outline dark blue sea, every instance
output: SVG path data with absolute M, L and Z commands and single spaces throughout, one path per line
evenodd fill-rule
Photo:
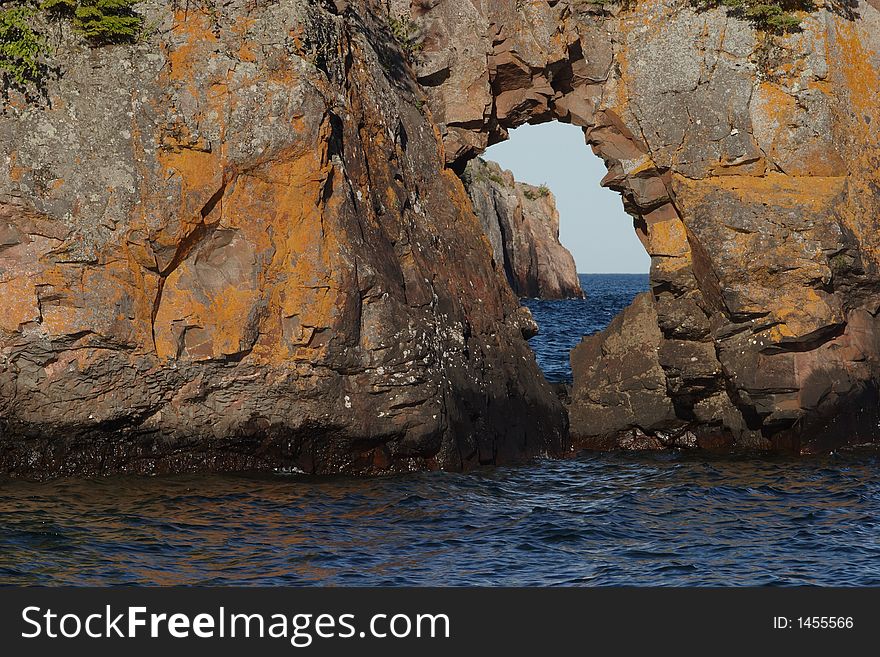
M 708 456 L 674 452 L 658 454 L 592 454 L 565 461 L 544 461 L 465 474 L 427 473 L 369 479 L 237 475 L 146 478 L 118 477 L 94 481 L 66 479 L 42 484 L 0 480 L 0 584 L 83 585 L 156 584 L 331 585 L 880 585 L 880 453 L 851 451 L 823 457 Z M 582 334 L 599 329 L 646 284 L 646 279 L 592 276 L 585 279 L 586 301 L 528 302 L 545 332 L 533 343 L 552 378 L 567 378 L 566 360 L 555 352 L 573 347 Z
M 530 344 L 547 379 L 552 382 L 571 382 L 571 372 L 569 358 L 570 350 L 576 346 L 584 335 L 590 335 L 605 328 L 617 314 L 630 304 L 636 295 L 649 289 L 649 276 L 645 274 L 580 274 L 579 279 L 586 298 L 581 300 L 548 301 L 537 299 L 523 299 L 523 303 L 530 309 L 539 326 L 539 334 L 530 340 Z

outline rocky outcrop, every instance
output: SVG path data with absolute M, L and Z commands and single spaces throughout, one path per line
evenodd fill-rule
M 716 370 L 705 370 L 706 364 L 714 365 L 714 359 L 694 351 L 691 342 L 667 340 L 659 326 L 659 319 L 652 293 L 643 293 L 602 332 L 584 338 L 571 354 L 572 371 L 575 375 L 570 400 L 570 421 L 575 430 L 573 448 L 638 450 L 672 448 L 701 448 L 761 447 L 762 436 L 749 431 L 732 405 L 720 403 L 718 397 L 693 405 L 691 421 L 684 421 L 669 390 L 670 368 L 677 367 L 676 373 L 695 386 L 700 380 L 711 381 L 721 373 Z
M 621 7 L 569 0 L 487 2 L 480 0 L 307 0 L 168 3 L 148 0 L 137 5 L 151 31 L 136 44 L 90 48 L 60 27 L 49 35 L 56 72 L 35 103 L 10 89 L 0 135 L 0 471 L 25 475 L 295 467 L 311 472 L 369 473 L 430 468 L 458 469 L 566 450 L 566 418 L 521 336 L 535 327 L 503 280 L 457 172 L 515 125 L 554 119 L 576 123 L 610 170 L 603 183 L 620 192 L 652 260 L 652 294 L 632 309 L 639 331 L 622 321 L 584 348 L 575 373 L 576 399 L 574 437 L 583 445 L 614 441 L 705 443 L 712 434 L 734 446 L 813 448 L 876 437 L 880 294 L 880 57 L 880 13 L 869 1 L 803 14 L 802 32 L 771 36 L 722 8 L 700 11 L 677 0 L 646 0 Z M 633 411 L 616 419 L 602 410 L 617 391 Z M 387 16 L 409 15 L 419 30 L 391 30 Z M 653 386 L 644 413 L 635 386 Z M 629 351 L 637 357 L 630 370 L 613 373 Z M 600 436 L 588 418 L 605 417 Z
M 578 374 L 571 391 L 571 420 L 574 426 L 587 428 L 589 435 L 579 435 L 581 443 L 590 438 L 590 446 L 613 448 L 626 443 L 628 437 L 634 446 L 654 445 L 644 431 L 655 434 L 663 430 L 674 428 L 677 423 L 675 410 L 667 394 L 665 373 L 660 363 L 658 353 L 663 340 L 650 293 L 643 293 L 626 309 L 616 317 L 606 331 L 586 338 L 571 352 L 572 369 Z
M 477 158 L 468 163 L 463 176 L 468 193 L 490 243 L 495 265 L 502 267 L 512 289 L 517 296 L 548 299 L 583 298 L 574 259 L 571 254 L 559 241 L 559 216 L 553 194 L 544 186 L 538 187 L 515 181 L 512 173 L 504 170 L 496 163 Z
M 170 3 L 154 0 L 137 4 L 152 32 L 136 44 L 91 48 L 61 28 L 49 36 L 59 76 L 48 81 L 43 99 L 34 101 L 11 89 L 0 134 L 0 472 L 27 476 L 207 470 L 296 468 L 309 472 L 369 473 L 437 468 L 460 469 L 564 451 L 566 419 L 562 408 L 542 377 L 522 336 L 534 327 L 492 262 L 478 221 L 459 178 L 444 167 L 443 148 L 424 99 L 380 6 L 370 2 L 280 2 Z
M 525 2 L 415 2 L 412 14 L 424 33 L 418 77 L 427 90 L 443 137 L 447 163 L 456 170 L 519 124 L 556 119 L 583 126 L 588 143 L 609 167 L 603 184 L 620 192 L 652 261 L 650 309 L 643 298 L 635 310 L 644 330 L 631 330 L 617 321 L 604 336 L 590 339 L 576 354 L 572 435 L 579 444 L 607 445 L 637 429 L 643 433 L 698 431 L 695 439 L 744 447 L 818 449 L 834 444 L 876 439 L 880 358 L 877 315 L 880 308 L 880 166 L 880 12 L 871 1 L 801 12 L 801 30 L 771 35 L 723 7 L 701 10 L 675 0 L 648 0 L 623 6 L 561 0 Z M 628 351 L 640 361 L 621 373 Z M 617 400 L 632 404 L 623 410 L 613 410 Z M 650 386 L 636 395 L 633 386 Z

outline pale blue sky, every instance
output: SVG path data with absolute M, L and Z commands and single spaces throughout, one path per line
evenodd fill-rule
M 650 260 L 634 231 L 631 217 L 624 212 L 619 193 L 600 187 L 599 182 L 606 173 L 604 164 L 585 143 L 582 130 L 576 126 L 553 122 L 539 125 L 526 125 L 511 131 L 510 140 L 490 147 L 484 155 L 485 159 L 493 160 L 513 172 L 517 180 L 537 185 L 546 183 L 555 195 L 560 216 L 560 241 L 573 253 L 579 273 L 643 273 L 649 270 Z

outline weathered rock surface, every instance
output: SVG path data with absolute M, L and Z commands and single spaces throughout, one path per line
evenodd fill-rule
M 719 8 L 702 12 L 675 0 L 648 0 L 604 8 L 588 2 L 482 2 L 449 0 L 413 3 L 412 13 L 424 33 L 418 73 L 443 136 L 447 162 L 456 170 L 519 124 L 557 119 L 582 126 L 593 149 L 609 166 L 603 184 L 619 191 L 652 260 L 652 309 L 642 299 L 633 310 L 642 329 L 630 329 L 621 320 L 576 351 L 572 436 L 580 445 L 618 444 L 636 428 L 658 445 L 658 431 L 693 432 L 694 440 L 742 447 L 819 449 L 828 445 L 877 439 L 880 284 L 880 12 L 873 3 L 855 2 L 845 10 L 819 9 L 803 16 L 802 31 L 772 36 Z
M 495 264 L 503 269 L 511 288 L 517 296 L 547 299 L 583 298 L 573 255 L 559 242 L 559 216 L 554 197 L 548 189 L 515 181 L 513 174 L 504 170 L 496 163 L 477 158 L 468 163 L 463 178 L 475 211 L 490 242 Z
M 621 429 L 630 430 L 655 431 L 674 428 L 677 422 L 674 408 L 667 394 L 665 373 L 660 363 L 658 352 L 663 341 L 650 293 L 643 293 L 636 298 L 633 304 L 616 317 L 606 331 L 584 339 L 572 352 L 571 360 L 573 368 L 578 374 L 571 393 L 571 420 L 575 427 L 587 427 L 596 441 L 614 435 Z
M 638 330 L 622 321 L 584 347 L 576 369 L 574 418 L 604 417 L 600 434 L 590 418 L 572 428 L 579 445 L 650 446 L 674 442 L 810 449 L 877 438 L 880 287 L 880 13 L 871 3 L 855 2 L 844 15 L 823 9 L 804 15 L 803 31 L 785 36 L 763 35 L 722 8 L 701 12 L 675 0 L 648 0 L 609 10 L 579 1 L 390 0 L 170 3 L 149 0 L 139 4 L 154 32 L 139 44 L 91 49 L 56 32 L 51 45 L 61 76 L 47 85 L 47 101 L 34 106 L 12 91 L 0 132 L 0 471 L 28 475 L 298 467 L 310 472 L 380 472 L 427 468 L 462 468 L 566 450 L 566 418 L 521 336 L 534 329 L 492 258 L 457 171 L 517 124 L 555 119 L 577 123 L 610 170 L 603 183 L 620 192 L 652 259 L 652 294 L 632 310 Z M 384 4 L 418 22 L 421 49 L 413 72 L 388 28 Z M 618 393 L 632 411 L 615 416 L 601 409 Z M 639 358 L 612 375 L 630 350 Z
M 234 0 L 218 5 L 148 1 L 138 5 L 156 34 L 135 45 L 92 49 L 62 33 L 52 44 L 62 76 L 48 84 L 45 102 L 28 103 L 13 91 L 0 126 L 0 472 L 29 476 L 295 467 L 310 472 L 367 473 L 432 468 L 457 469 L 564 451 L 566 418 L 521 335 L 534 327 L 492 262 L 480 226 L 459 178 L 444 166 L 442 144 L 409 68 L 378 3 L 290 0 L 268 3 Z

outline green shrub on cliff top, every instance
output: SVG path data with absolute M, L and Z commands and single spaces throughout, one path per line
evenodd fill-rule
M 21 3 L 14 3 L 20 6 L 0 7 L 0 68 L 14 85 L 23 88 L 35 83 L 40 79 L 42 71 L 40 60 L 45 44 L 41 35 L 35 31 L 30 23 L 34 10 Z
M 28 91 L 40 87 L 47 70 L 48 51 L 45 36 L 41 29 L 46 27 L 46 19 L 69 20 L 75 32 L 95 46 L 113 43 L 133 42 L 140 35 L 143 25 L 143 18 L 134 11 L 135 0 L 0 0 L 0 71 L 7 86 L 13 86 Z
M 42 9 L 57 15 L 71 19 L 75 30 L 85 38 L 95 43 L 116 43 L 133 41 L 138 37 L 142 28 L 142 19 L 134 10 L 135 0 L 44 0 L 41 5 Z
M 526 198 L 530 200 L 536 200 L 540 198 L 544 198 L 549 196 L 551 192 L 549 188 L 546 184 L 542 184 L 535 189 L 529 188 L 525 188 L 523 193 Z
M 731 14 L 749 21 L 759 29 L 767 32 L 782 33 L 797 31 L 801 22 L 800 18 L 794 12 L 801 11 L 810 12 L 815 10 L 816 6 L 813 0 L 690 0 L 692 6 L 698 9 L 707 9 L 723 6 L 729 9 Z M 634 0 L 575 0 L 575 7 L 581 7 L 592 6 L 606 9 L 612 6 L 627 8 L 634 4 Z
M 65 12 L 73 13 L 77 7 L 77 0 L 45 0 L 40 3 L 40 8 L 48 11 Z
M 691 0 L 694 6 L 701 9 L 706 9 L 719 6 L 726 6 L 733 15 L 747 19 L 758 28 L 768 32 L 783 33 L 797 31 L 802 20 L 793 12 L 800 11 L 809 12 L 815 10 L 815 5 L 812 0 Z

